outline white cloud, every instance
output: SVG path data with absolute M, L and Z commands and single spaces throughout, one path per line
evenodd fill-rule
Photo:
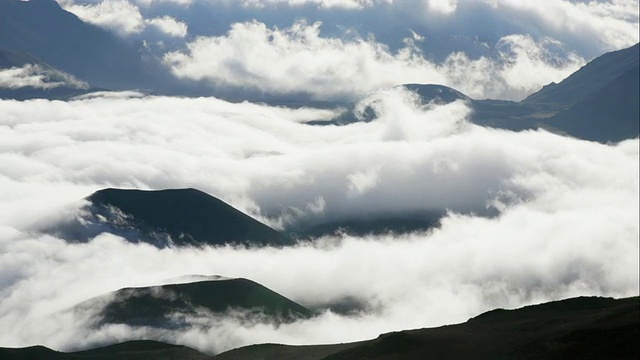
M 188 28 L 187 24 L 179 21 L 169 16 L 162 16 L 164 17 L 155 18 L 145 21 L 146 24 L 155 27 L 159 30 L 168 35 L 174 37 L 184 38 L 187 34 Z
M 194 0 L 134 0 L 137 4 L 142 5 L 147 7 L 152 6 L 158 4 L 168 3 L 171 4 L 175 4 L 183 6 L 188 6 L 192 4 Z
M 139 8 L 126 0 L 106 0 L 93 4 L 77 4 L 72 0 L 59 0 L 60 5 L 66 10 L 74 14 L 84 21 L 93 24 L 109 29 L 123 36 L 131 34 L 139 33 L 144 29 L 145 25 L 143 17 L 140 12 Z
M 550 53 L 545 47 L 545 43 L 537 43 L 528 36 L 515 35 L 503 38 L 500 43 L 503 59 L 494 60 L 484 57 L 474 60 L 461 53 L 453 53 L 443 64 L 436 64 L 424 58 L 420 50 L 409 40 L 406 47 L 392 53 L 385 45 L 374 40 L 357 37 L 348 41 L 337 38 L 324 38 L 320 36 L 321 23 L 309 24 L 299 21 L 287 29 L 268 28 L 264 23 L 254 22 L 236 23 L 225 36 L 202 37 L 188 44 L 188 50 L 168 53 L 164 59 L 178 77 L 208 81 L 218 85 L 257 89 L 265 92 L 285 94 L 306 93 L 318 99 L 331 99 L 362 96 L 373 90 L 405 83 L 435 83 L 447 85 L 460 90 L 475 98 L 496 98 L 521 99 L 551 81 L 559 81 L 577 69 L 584 61 L 573 54 L 567 61 L 550 63 L 548 57 Z
M 379 114 L 374 121 L 338 127 L 304 125 L 306 121 L 331 117 L 331 111 L 310 109 L 293 110 L 245 103 L 233 104 L 210 98 L 186 99 L 159 97 L 96 96 L 75 101 L 0 101 L 0 233 L 0 327 L 13 329 L 0 335 L 3 346 L 44 344 L 61 350 L 137 338 L 152 338 L 217 351 L 255 342 L 320 343 L 372 338 L 382 332 L 457 322 L 494 307 L 509 307 L 579 295 L 631 296 L 638 294 L 639 139 L 608 145 L 567 138 L 540 131 L 516 133 L 481 128 L 464 122 L 468 110 L 461 102 L 437 107 L 416 104 L 411 94 L 397 90 L 372 95 Z M 36 230 L 75 215 L 79 199 L 104 186 L 152 188 L 196 187 L 261 216 L 285 215 L 320 220 L 349 215 L 430 209 L 452 210 L 437 230 L 400 236 L 340 237 L 284 249 L 207 248 L 203 249 L 159 249 L 143 244 L 131 244 L 106 233 L 85 244 L 69 244 Z M 127 286 L 151 285 L 187 274 L 215 274 L 252 279 L 308 306 L 321 306 L 349 297 L 359 299 L 372 308 L 353 318 L 327 313 L 315 319 L 277 327 L 229 318 L 195 318 L 202 326 L 191 329 L 158 331 L 116 325 L 88 332 L 89 313 L 78 319 L 62 310 L 91 297 Z M 488 205 L 499 207 L 498 217 L 479 217 Z
M 310 4 L 316 5 L 320 8 L 333 8 L 356 9 L 361 9 L 382 4 L 388 4 L 393 3 L 393 0 L 243 0 L 242 3 L 245 6 L 261 8 L 271 5 L 282 5 L 284 4 L 295 7 Z
M 630 46 L 639 41 L 639 20 L 636 0 L 588 1 L 552 0 L 548 1 L 474 0 L 467 1 L 441 0 L 247 0 L 240 1 L 214 0 L 194 2 L 190 0 L 59 0 L 63 7 L 87 21 L 141 41 L 149 58 L 166 60 L 168 70 L 187 80 L 203 81 L 213 85 L 218 95 L 228 91 L 236 94 L 244 89 L 290 95 L 308 94 L 318 99 L 358 99 L 373 90 L 408 82 L 430 82 L 453 86 L 476 98 L 522 99 L 551 81 L 558 82 L 589 60 L 605 52 Z
M 579 1 L 555 0 L 542 2 L 533 0 L 498 0 L 491 2 L 498 11 L 505 9 L 514 12 L 516 16 L 523 16 L 527 22 L 534 20 L 557 37 L 575 36 L 585 40 L 596 40 L 608 50 L 614 50 L 629 46 L 639 41 L 639 23 L 638 2 L 633 0 L 592 1 L 587 2 Z
M 27 64 L 21 67 L 16 67 L 5 69 L 0 69 L 0 88 L 17 89 L 27 87 L 42 89 L 50 89 L 62 86 L 83 89 L 89 88 L 87 84 L 70 75 L 54 69 L 48 69 L 38 65 L 31 64 Z
M 454 13 L 456 11 L 458 2 L 457 0 L 428 0 L 427 3 L 428 8 L 430 11 L 447 15 Z

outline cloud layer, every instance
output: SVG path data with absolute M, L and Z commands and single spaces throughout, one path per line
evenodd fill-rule
M 232 2 L 225 0 L 193 1 L 106 0 L 98 1 L 59 0 L 63 7 L 86 21 L 108 28 L 124 36 L 144 40 L 148 50 L 164 61 L 168 71 L 184 79 L 199 81 L 218 90 L 263 92 L 269 95 L 307 95 L 320 100 L 357 99 L 372 91 L 403 83 L 437 83 L 453 86 L 473 97 L 519 100 L 552 81 L 558 82 L 589 60 L 605 52 L 630 46 L 639 41 L 639 21 L 636 2 L 632 0 L 578 2 L 563 0 L 545 1 L 475 0 L 462 2 L 449 0 L 253 0 Z
M 339 127 L 306 125 L 306 121 L 335 117 L 335 111 L 303 108 L 295 110 L 245 103 L 232 104 L 212 98 L 187 99 L 126 94 L 103 94 L 67 102 L 41 100 L 0 102 L 0 262 L 0 327 L 14 329 L 0 336 L 2 346 L 46 345 L 65 350 L 137 338 L 150 338 L 189 345 L 211 353 L 255 342 L 313 343 L 349 341 L 374 337 L 383 332 L 457 322 L 494 307 L 509 307 L 579 295 L 629 296 L 638 294 L 639 139 L 606 145 L 563 137 L 542 131 L 513 132 L 485 129 L 465 122 L 469 110 L 460 101 L 442 106 L 418 104 L 412 94 L 398 89 L 373 94 L 369 101 L 377 104 L 376 120 Z M 436 209 L 449 212 L 437 229 L 399 236 L 331 237 L 285 249 L 206 248 L 202 249 L 159 249 L 143 244 L 131 244 L 105 233 L 86 244 L 68 244 L 38 230 L 76 215 L 82 197 L 106 186 L 149 188 L 197 187 L 275 225 L 340 218 L 351 215 Z M 118 325 L 87 332 L 93 314 L 62 311 L 84 300 L 122 287 L 152 285 L 192 273 L 250 278 L 306 306 L 321 308 L 346 300 L 362 304 L 362 313 L 349 316 L 326 312 L 314 319 L 277 327 L 235 315 L 223 317 L 196 316 L 188 321 L 200 325 L 187 330 L 156 330 Z

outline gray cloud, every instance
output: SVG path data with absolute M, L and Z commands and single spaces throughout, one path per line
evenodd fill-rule
M 638 294 L 638 187 L 639 139 L 608 145 L 576 140 L 536 130 L 518 133 L 480 128 L 465 121 L 469 109 L 459 102 L 441 106 L 418 104 L 410 93 L 390 89 L 365 100 L 377 104 L 376 120 L 339 127 L 305 125 L 306 121 L 333 118 L 335 111 L 304 108 L 294 110 L 247 103 L 232 104 L 212 98 L 185 99 L 121 93 L 116 96 L 97 95 L 67 102 L 41 100 L 0 102 L 0 266 L 0 327 L 14 329 L 0 336 L 3 347 L 44 344 L 61 350 L 138 338 L 149 338 L 186 344 L 212 353 L 255 342 L 315 343 L 348 341 L 374 337 L 383 332 L 457 322 L 494 307 L 509 307 L 579 295 L 629 296 Z M 418 209 L 437 209 L 449 212 L 437 229 L 399 236 L 331 237 L 285 249 L 206 248 L 202 249 L 160 249 L 144 244 L 130 244 L 115 236 L 103 233 L 87 244 L 73 244 L 39 233 L 39 229 L 75 216 L 83 197 L 105 186 L 149 188 L 197 187 L 273 224 Z M 277 326 L 236 315 L 224 317 L 197 316 L 189 321 L 200 325 L 186 330 L 159 330 L 114 325 L 87 332 L 94 312 L 75 314 L 63 311 L 79 302 L 123 287 L 153 285 L 190 274 L 217 275 L 250 278 L 306 306 L 322 308 L 347 298 L 365 302 L 367 311 L 350 317 L 326 312 L 315 319 Z M 497 216 L 483 216 L 489 206 Z

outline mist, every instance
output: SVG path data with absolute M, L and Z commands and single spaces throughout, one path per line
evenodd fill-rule
M 342 110 L 290 109 L 250 103 L 231 103 L 213 98 L 169 98 L 130 93 L 103 93 L 67 101 L 32 100 L 26 101 L 0 100 L 0 257 L 0 328 L 12 329 L 0 335 L 0 346 L 46 345 L 57 350 L 73 350 L 133 339 L 153 339 L 187 345 L 212 354 L 239 346 L 263 342 L 311 344 L 369 339 L 389 331 L 456 323 L 495 307 L 513 307 L 576 296 L 596 295 L 617 297 L 638 295 L 639 139 L 632 139 L 616 144 L 599 144 L 540 131 L 513 132 L 479 127 L 466 121 L 471 111 L 462 101 L 444 105 L 420 103 L 415 95 L 399 88 L 372 93 L 365 101 L 375 104 L 376 116 L 372 122 L 338 126 L 311 126 L 308 121 L 333 119 Z M 83 244 L 71 244 L 42 230 L 77 217 L 87 195 L 104 187 L 154 189 L 196 187 L 277 228 L 358 216 L 435 210 L 446 214 L 435 229 L 402 235 L 352 236 L 340 234 L 286 248 L 156 248 L 145 243 L 133 244 L 106 232 Z M 85 312 L 70 311 L 76 304 L 124 287 L 159 285 L 190 274 L 249 278 L 303 305 L 320 311 L 316 318 L 278 325 L 242 313 L 202 314 L 185 320 L 193 326 L 181 329 L 156 329 L 111 324 L 89 331 L 100 306 Z M 351 314 L 340 314 L 326 309 L 346 300 L 360 305 Z

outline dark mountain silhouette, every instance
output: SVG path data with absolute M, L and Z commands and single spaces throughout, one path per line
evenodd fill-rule
M 337 233 L 359 236 L 387 234 L 403 234 L 417 231 L 421 231 L 436 227 L 440 224 L 439 220 L 446 214 L 446 211 L 431 210 L 433 211 L 420 211 L 400 213 L 385 213 L 372 215 L 344 217 L 338 220 L 319 223 L 305 223 L 297 224 L 294 228 L 288 229 L 294 236 L 301 239 L 308 238 L 315 238 L 326 235 L 333 235 Z
M 580 103 L 589 98 L 589 97 L 608 85 L 617 81 L 621 75 L 625 74 L 629 71 L 638 68 L 639 60 L 639 43 L 628 48 L 608 53 L 601 56 L 593 60 L 571 75 L 558 84 L 554 83 L 547 85 L 537 92 L 529 96 L 521 102 L 526 103 L 557 104 L 563 105 Z
M 153 341 L 130 341 L 122 343 L 99 348 L 91 350 L 68 353 L 58 352 L 42 346 L 35 346 L 18 349 L 0 348 L 0 359 L 7 360 L 88 360 L 119 360 L 123 359 L 136 360 L 170 360 L 174 359 L 189 360 L 199 360 L 210 359 L 210 356 L 204 354 L 185 346 L 174 345 Z
M 312 312 L 304 307 L 257 283 L 243 278 L 233 279 L 218 278 L 220 279 L 193 282 L 189 283 L 136 288 L 125 288 L 104 296 L 89 300 L 75 307 L 73 311 L 85 311 L 100 305 L 107 299 L 111 299 L 99 315 L 98 325 L 109 323 L 171 328 L 191 326 L 187 320 L 179 320 L 178 314 L 185 316 L 205 313 L 224 315 L 228 311 L 243 311 L 250 316 L 256 316 L 270 322 L 290 322 L 312 316 Z
M 640 299 L 636 297 L 618 300 L 609 298 L 581 297 L 511 310 L 496 310 L 488 312 L 461 324 L 425 329 L 404 331 L 384 334 L 373 340 L 355 343 L 317 346 L 290 346 L 270 344 L 249 346 L 218 355 L 214 359 L 224 360 L 249 359 L 303 359 L 408 359 L 596 359 L 608 358 L 625 359 L 636 359 L 640 349 L 637 339 L 640 334 Z
M 0 358 L 7 360 L 40 359 L 69 360 L 108 359 L 123 359 L 138 360 L 178 358 L 183 359 L 244 360 L 259 359 L 263 360 L 378 359 L 410 360 L 415 359 L 628 359 L 636 359 L 640 349 L 640 297 L 620 299 L 593 297 L 579 297 L 511 310 L 498 309 L 484 313 L 462 324 L 389 333 L 372 340 L 352 343 L 304 346 L 292 346 L 276 344 L 263 344 L 244 347 L 213 356 L 207 356 L 186 347 L 147 341 L 134 341 L 85 351 L 69 353 L 57 352 L 41 346 L 22 348 L 0 348 Z
M 488 100 L 472 102 L 476 111 L 473 118 L 475 123 L 514 130 L 542 128 L 584 139 L 602 142 L 615 142 L 639 136 L 639 94 L 639 44 L 629 48 L 605 54 L 595 59 L 558 84 L 552 83 L 518 103 Z
M 456 90 L 443 85 L 431 84 L 406 84 L 401 86 L 418 94 L 424 103 L 434 102 L 437 104 L 447 104 L 458 100 L 467 101 L 471 101 L 472 99 L 466 95 Z
M 257 246 L 280 246 L 289 245 L 294 242 L 285 235 L 267 226 L 216 198 L 196 189 L 175 189 L 154 191 L 115 189 L 99 190 L 87 198 L 90 203 L 82 220 L 76 223 L 59 225 L 59 228 L 49 230 L 66 239 L 85 241 L 103 232 L 110 232 L 123 237 L 133 242 L 148 242 L 159 247 L 172 246 L 236 245 Z
M 158 88 L 160 78 L 159 65 L 152 61 L 144 61 L 139 50 L 140 44 L 127 42 L 111 33 L 95 26 L 85 23 L 74 15 L 62 9 L 55 0 L 22 1 L 18 0 L 0 0 L 0 48 L 18 52 L 25 52 L 56 68 L 82 79 L 97 87 L 113 89 Z
M 639 137 L 639 122 L 640 95 L 639 88 L 639 44 L 629 48 L 605 54 L 593 60 L 558 84 L 552 83 L 519 102 L 496 100 L 475 100 L 456 90 L 442 85 L 426 84 L 408 84 L 402 86 L 418 94 L 424 103 L 446 104 L 457 100 L 464 101 L 475 109 L 471 121 L 480 125 L 517 131 L 541 128 L 562 134 L 604 143 Z M 330 121 L 318 121 L 308 123 L 312 125 L 343 125 L 359 121 L 372 121 L 376 116 L 372 108 L 358 109 L 352 105 L 340 116 Z

